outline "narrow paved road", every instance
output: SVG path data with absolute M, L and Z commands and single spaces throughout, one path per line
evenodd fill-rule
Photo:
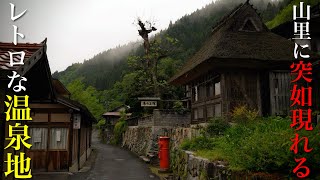
M 98 154 L 91 170 L 87 172 L 79 173 L 73 175 L 69 177 L 69 180 L 138 180 L 159 179 L 154 175 L 152 174 L 147 165 L 131 153 L 118 147 L 113 146 L 100 143 L 98 137 L 98 132 L 94 130 L 92 137 L 92 146 L 96 149 Z

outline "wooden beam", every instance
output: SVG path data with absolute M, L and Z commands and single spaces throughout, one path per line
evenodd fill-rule
M 254 107 L 255 107 L 255 105 L 253 101 L 248 95 L 246 92 L 245 88 L 243 87 L 240 81 L 236 78 L 234 78 L 235 86 L 236 84 L 238 88 L 245 98 L 249 105 L 249 106 Z
M 78 156 L 78 170 L 80 170 L 80 149 L 81 135 L 81 126 L 80 129 L 76 130 L 78 131 L 78 154 L 77 152 Z
M 72 162 L 73 152 L 74 154 L 73 149 L 73 116 L 71 113 L 69 128 L 69 141 L 68 139 L 69 143 L 69 157 L 68 166 L 70 167 L 72 166 Z
M 257 103 L 258 107 L 259 115 L 262 116 L 262 107 L 261 94 L 261 90 L 260 86 L 261 88 L 260 79 L 260 74 L 261 73 L 257 72 Z

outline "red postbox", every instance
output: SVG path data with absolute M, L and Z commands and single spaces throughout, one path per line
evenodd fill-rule
M 159 137 L 159 143 L 158 141 L 159 146 L 159 150 L 158 155 L 160 163 L 160 171 L 168 171 L 169 169 L 170 163 L 170 159 L 169 155 L 170 151 L 169 147 L 170 139 L 169 137 Z

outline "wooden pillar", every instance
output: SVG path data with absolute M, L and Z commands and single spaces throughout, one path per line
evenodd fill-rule
M 69 154 L 68 158 L 69 156 L 68 166 L 70 167 L 72 166 L 72 162 L 73 152 L 74 154 L 73 149 L 73 114 L 71 113 L 69 129 Z
M 260 74 L 261 73 L 257 72 L 257 77 L 256 75 L 257 79 L 257 102 L 259 115 L 262 116 L 262 110 L 261 95 L 261 91 L 260 78 Z
M 50 142 L 51 132 L 51 128 L 50 124 L 51 120 L 51 113 L 48 113 L 48 128 L 47 133 L 48 131 L 47 136 L 47 143 L 46 158 L 46 167 L 48 172 L 49 170 L 49 165 L 50 153 L 49 148 L 50 150 L 50 144 L 51 140 Z
M 88 128 L 86 126 L 85 131 L 86 145 L 85 151 L 86 155 L 86 161 L 88 157 L 87 155 L 88 145 L 87 138 L 88 140 L 87 135 Z
M 229 87 L 227 87 L 226 77 L 225 73 L 221 73 L 220 78 L 220 87 L 221 103 L 221 115 L 223 116 L 227 114 L 229 114 L 229 109 L 230 111 L 229 106 L 230 102 L 228 98 L 227 88 L 231 88 Z
M 81 126 L 80 129 L 76 130 L 78 131 L 78 172 L 80 169 L 80 153 L 81 149 L 80 151 L 81 136 Z

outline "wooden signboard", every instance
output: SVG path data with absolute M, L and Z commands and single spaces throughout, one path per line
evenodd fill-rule
M 75 114 L 73 120 L 73 129 L 80 129 L 81 125 L 81 115 L 79 114 Z
M 157 107 L 157 101 L 141 101 L 141 107 Z

